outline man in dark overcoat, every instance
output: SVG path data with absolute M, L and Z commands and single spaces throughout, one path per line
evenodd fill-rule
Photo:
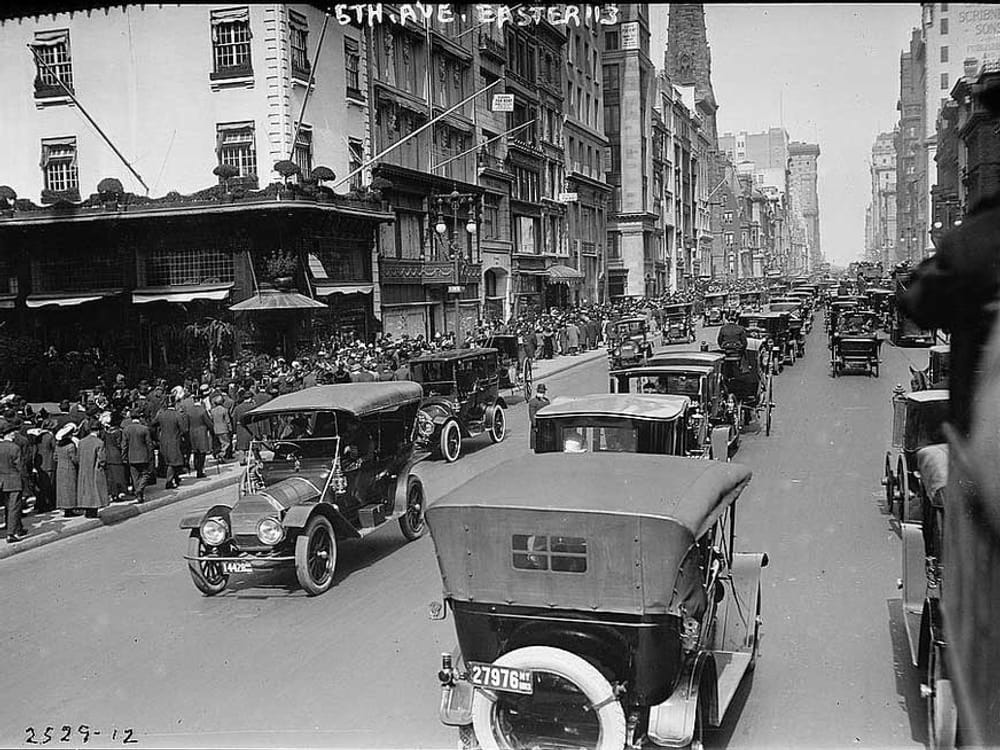
M 211 452 L 212 448 L 213 421 L 206 410 L 204 404 L 200 400 L 192 402 L 187 408 L 185 414 L 189 422 L 189 443 L 194 459 L 194 466 L 197 478 L 205 477 L 204 469 L 207 454 Z
M 170 403 L 157 414 L 151 426 L 155 432 L 160 454 L 166 467 L 165 488 L 170 489 L 176 488 L 180 483 L 180 475 L 183 470 L 185 458 L 183 448 L 183 442 L 189 430 L 189 421 L 186 415 L 178 409 L 174 403 Z
M 22 468 L 21 449 L 13 439 L 19 428 L 9 421 L 3 429 L 4 434 L 0 442 L 0 491 L 6 510 L 6 541 L 11 544 L 26 535 L 21 517 L 22 507 Z
M 122 458 L 129 468 L 133 489 L 138 503 L 145 502 L 144 490 L 147 485 L 149 477 L 149 464 L 153 457 L 154 449 L 152 437 L 149 429 L 141 418 L 141 412 L 133 411 L 123 425 L 121 441 L 122 449 Z
M 48 512 L 54 510 L 56 506 L 54 475 L 54 464 L 55 444 L 54 433 L 57 428 L 57 422 L 50 417 L 42 421 L 40 428 L 36 437 L 34 463 L 37 492 L 35 504 L 35 513 Z
M 551 403 L 547 395 L 547 388 L 545 383 L 538 385 L 533 396 L 528 402 L 529 430 L 529 447 L 534 450 L 536 439 L 536 413 L 545 406 Z

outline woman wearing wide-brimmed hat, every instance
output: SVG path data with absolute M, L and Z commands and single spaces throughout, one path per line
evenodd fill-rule
M 56 486 L 56 505 L 58 509 L 63 510 L 65 516 L 70 516 L 77 507 L 78 452 L 74 436 L 78 426 L 73 422 L 67 422 L 56 432 L 55 468 Z

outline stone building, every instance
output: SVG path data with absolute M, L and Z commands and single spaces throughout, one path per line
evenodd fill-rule
M 897 203 L 896 196 L 897 184 L 895 144 L 899 141 L 899 134 L 894 131 L 878 134 L 873 145 L 870 167 L 871 189 L 871 201 L 866 217 L 866 238 L 865 247 L 866 255 L 886 269 L 895 263 L 897 234 L 896 209 Z
M 0 245 L 4 246 L 0 309 L 10 332 L 25 334 L 61 349 L 95 347 L 121 355 L 128 369 L 161 368 L 186 362 L 193 348 L 186 325 L 213 319 L 238 348 L 293 352 L 322 334 L 340 331 L 365 336 L 377 330 L 377 270 L 373 262 L 376 227 L 392 220 L 356 181 L 337 194 L 331 172 L 345 176 L 367 149 L 365 38 L 359 27 L 330 23 L 319 49 L 326 13 L 311 5 L 131 5 L 33 15 L 5 11 L 0 22 L 0 131 L 4 132 L 6 157 L 0 181 L 16 193 L 0 216 Z M 173 40 L 172 55 L 163 55 L 164 37 Z
M 792 206 L 802 217 L 805 230 L 806 254 L 800 269 L 807 272 L 822 260 L 822 249 L 820 243 L 820 213 L 818 191 L 818 178 L 817 163 L 820 152 L 819 145 L 792 141 L 789 145 L 789 189 Z
M 958 204 L 963 213 L 973 210 L 982 199 L 1000 194 L 1000 121 L 979 102 L 979 96 L 986 94 L 996 101 L 998 95 L 995 90 L 1000 89 L 1000 62 L 991 62 L 981 66 L 970 65 L 966 75 L 959 79 L 952 92 L 952 97 L 958 105 L 955 121 L 957 134 Z M 947 222 L 960 217 L 943 208 L 936 215 L 936 220 L 947 226 Z
M 924 154 L 925 121 L 927 114 L 924 92 L 926 82 L 925 45 L 921 29 L 912 29 L 908 50 L 900 54 L 900 92 L 897 106 L 900 116 L 897 130 L 898 136 L 895 147 L 897 180 L 896 211 L 898 237 L 895 262 L 919 259 L 917 236 L 927 225 L 927 205 L 924 197 L 929 191 L 927 164 Z

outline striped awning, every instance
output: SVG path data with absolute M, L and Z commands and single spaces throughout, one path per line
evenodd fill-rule
M 221 301 L 227 298 L 233 285 L 231 282 L 227 284 L 180 285 L 173 286 L 140 288 L 133 291 L 132 300 L 134 304 L 144 304 L 156 302 L 183 303 L 199 300 Z
M 229 309 L 236 312 L 245 311 L 269 311 L 303 309 L 322 309 L 327 308 L 325 304 L 296 292 L 288 292 L 277 290 L 265 289 L 248 299 L 233 305 Z
M 28 308 L 57 307 L 72 307 L 100 300 L 120 293 L 120 290 L 79 293 L 63 293 L 33 294 L 28 296 L 25 303 Z

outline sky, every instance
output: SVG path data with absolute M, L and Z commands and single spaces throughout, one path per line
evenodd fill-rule
M 864 255 L 865 210 L 871 199 L 870 164 L 872 146 L 878 132 L 891 131 L 898 119 L 899 55 L 908 44 L 910 30 L 920 23 L 920 4 L 705 4 L 707 34 L 712 56 L 712 82 L 719 108 L 717 119 L 719 133 L 745 131 L 752 133 L 783 125 L 792 140 L 818 143 L 821 150 L 818 165 L 821 247 L 828 261 L 843 265 Z M 662 64 L 667 35 L 667 5 L 650 4 L 651 58 L 658 69 Z

